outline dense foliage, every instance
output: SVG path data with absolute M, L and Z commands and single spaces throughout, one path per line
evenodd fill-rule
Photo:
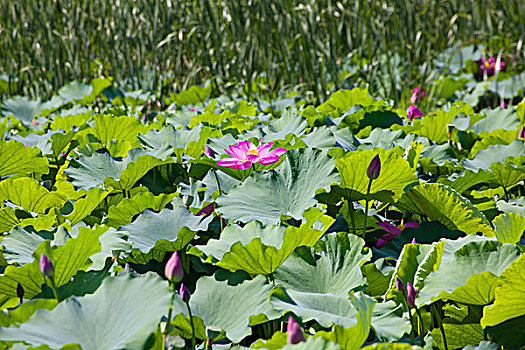
M 372 97 L 364 86 L 335 91 L 323 104 L 312 104 L 308 97 L 295 91 L 270 101 L 257 94 L 258 85 L 254 83 L 250 102 L 234 92 L 214 99 L 210 85 L 195 86 L 161 100 L 160 91 L 131 91 L 115 88 L 110 77 L 70 82 L 45 102 L 18 96 L 2 102 L 0 121 L 0 229 L 1 233 L 0 343 L 12 349 L 136 349 L 199 348 L 314 349 L 399 349 L 420 348 L 519 349 L 525 345 L 525 259 L 522 253 L 525 224 L 525 125 L 524 76 L 503 65 L 500 56 L 491 60 L 477 47 L 469 46 L 456 55 L 441 56 L 447 67 L 425 87 L 406 88 L 396 106 L 391 101 Z
M 490 55 L 505 54 L 510 69 L 521 70 L 525 69 L 525 50 L 523 44 L 525 29 L 525 7 L 522 0 L 330 0 L 312 1 L 282 0 L 278 1 L 244 0 L 231 1 L 149 0 L 120 0 L 114 3 L 103 0 L 2 0 L 0 4 L 0 95 L 23 95 L 48 99 L 52 93 L 71 80 L 96 77 L 104 74 L 113 76 L 116 82 L 132 89 L 157 90 L 166 95 L 212 80 L 215 97 L 227 93 L 238 83 L 246 84 L 248 98 L 253 92 L 250 85 L 265 76 L 272 82 L 265 87 L 265 94 L 274 98 L 293 87 L 309 91 L 319 104 L 324 102 L 333 91 L 364 83 L 369 84 L 371 93 L 398 101 L 407 86 L 425 85 L 434 79 L 439 67 L 433 61 L 440 52 L 470 44 L 483 44 L 490 48 Z

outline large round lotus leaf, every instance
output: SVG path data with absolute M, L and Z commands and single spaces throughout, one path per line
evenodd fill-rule
M 154 155 L 155 155 L 163 159 L 168 155 L 172 154 L 175 147 L 192 157 L 197 157 L 202 154 L 207 140 L 211 133 L 210 128 L 199 126 L 189 130 L 176 130 L 171 124 L 158 131 L 151 130 L 143 135 L 138 135 L 138 137 L 143 146 Z
M 493 222 L 495 229 L 494 228 L 495 235 L 498 241 L 502 243 L 510 243 L 514 244 L 519 242 L 525 230 L 525 217 L 522 216 L 516 213 L 504 213 L 494 218 Z
M 64 245 L 57 245 L 51 248 L 48 241 L 44 241 L 39 245 L 34 254 L 34 261 L 19 267 L 12 265 L 7 266 L 3 275 L 0 276 L 0 293 L 8 296 L 17 297 L 17 284 L 20 283 L 25 291 L 25 298 L 32 298 L 41 292 L 41 287 L 45 282 L 44 277 L 40 270 L 39 261 L 41 254 L 44 253 L 50 258 L 54 266 L 54 280 L 57 287 L 68 283 L 75 274 L 79 271 L 84 271 L 93 263 L 88 259 L 95 254 L 101 252 L 101 244 L 99 240 L 100 236 L 103 232 L 99 230 L 94 231 L 87 229 L 81 230 L 77 238 L 69 238 Z
M 29 175 L 32 173 L 43 174 L 48 172 L 49 168 L 48 159 L 41 156 L 41 151 L 37 148 L 31 147 L 27 147 L 23 144 L 15 140 L 11 140 L 8 142 L 0 142 L 0 177 L 8 175 L 20 174 Z
M 250 222 L 243 227 L 236 225 L 227 226 L 222 233 L 220 240 L 210 239 L 206 246 L 197 246 L 196 248 L 208 256 L 207 262 L 217 261 L 216 265 L 232 271 L 242 270 L 252 274 L 261 274 L 268 275 L 274 272 L 292 253 L 298 246 L 313 246 L 322 236 L 334 221 L 331 217 L 323 215 L 322 211 L 316 208 L 312 208 L 304 213 L 306 222 L 298 227 L 290 226 L 286 228 L 276 225 L 271 225 L 264 227 L 257 221 Z
M 512 161 L 516 157 L 522 156 L 525 152 L 525 143 L 521 140 L 515 140 L 509 145 L 490 145 L 487 149 L 479 151 L 472 160 L 467 159 L 462 162 L 465 168 L 475 171 L 479 169 L 488 170 L 493 163 L 503 163 L 510 157 Z M 523 160 L 520 164 L 514 164 L 523 166 Z M 517 158 L 520 160 L 523 158 Z
M 361 292 L 355 293 L 350 298 L 353 306 L 357 311 L 356 317 L 357 321 L 354 326 L 347 328 L 336 325 L 335 324 L 333 332 L 320 331 L 315 334 L 338 344 L 345 350 L 355 350 L 360 349 L 369 336 L 374 306 L 377 302 L 372 298 L 368 297 Z
M 274 120 L 273 122 L 263 129 L 266 135 L 263 139 L 264 142 L 274 141 L 275 140 L 285 140 L 287 135 L 292 134 L 298 137 L 305 133 L 308 123 L 299 115 L 295 109 L 287 109 L 282 114 L 281 118 Z
M 419 291 L 415 302 L 419 305 L 430 303 L 438 299 L 449 300 L 476 305 L 486 305 L 494 299 L 494 289 L 500 275 L 512 261 L 518 258 L 519 250 L 516 246 L 508 244 L 503 245 L 497 241 L 480 238 L 472 240 L 470 236 L 455 241 L 443 240 L 433 245 L 431 250 L 426 253 L 424 257 L 420 257 L 415 274 L 414 285 Z M 411 280 L 398 276 L 406 282 Z M 400 261 L 404 260 L 405 256 L 401 256 Z
M 115 159 L 107 152 L 101 153 L 95 152 L 89 157 L 82 156 L 71 162 L 77 167 L 70 167 L 64 171 L 73 179 L 73 184 L 77 187 L 87 189 L 94 187 L 109 187 L 118 190 L 129 190 L 150 170 L 156 166 L 175 162 L 171 159 L 163 161 L 150 155 L 146 155 L 144 150 L 134 149 L 129 152 L 128 156 L 120 161 Z
M 221 328 L 226 331 L 226 336 L 233 342 L 238 343 L 244 338 L 252 333 L 250 326 L 263 322 L 269 319 L 274 319 L 280 316 L 270 306 L 268 296 L 271 290 L 271 286 L 266 283 L 266 279 L 261 275 L 252 280 L 248 280 L 236 285 L 229 285 L 228 280 L 220 281 L 213 277 L 203 277 L 198 280 L 195 292 L 191 297 L 190 304 L 193 315 L 200 317 L 204 322 L 206 326 L 213 326 Z M 183 306 L 179 305 L 177 311 L 185 313 Z
M 55 110 L 64 103 L 63 99 L 58 97 L 54 97 L 50 100 L 44 103 L 39 99 L 35 101 L 30 100 L 26 97 L 22 96 L 15 96 L 4 101 L 1 106 L 2 113 L 6 116 L 13 115 L 17 119 L 27 124 L 31 124 L 31 121 L 37 116 L 46 110 Z
M 299 254 L 293 253 L 274 274 L 276 283 L 285 287 L 290 290 L 312 293 L 325 293 L 341 296 L 347 296 L 350 291 L 365 284 L 366 280 L 361 271 L 361 265 L 371 258 L 371 252 L 363 250 L 364 240 L 354 235 L 329 233 L 318 243 L 322 248 L 321 252 L 316 253 L 314 247 Z
M 314 197 L 317 191 L 321 189 L 328 189 L 331 184 L 340 179 L 334 167 L 334 161 L 321 151 L 312 149 L 300 149 L 286 152 L 286 158 L 279 168 L 265 173 L 255 173 L 244 181 L 244 183 L 230 190 L 227 195 L 221 196 L 217 199 L 219 210 L 225 218 L 235 221 L 249 222 L 256 219 L 266 225 L 279 223 L 282 215 L 287 215 L 300 220 L 304 211 L 318 203 Z
M 55 348 L 60 348 L 66 344 L 71 343 L 79 344 L 84 350 L 117 349 L 142 349 L 148 335 L 155 330 L 161 318 L 168 308 L 171 294 L 167 282 L 152 274 L 133 278 L 129 275 L 125 277 L 109 277 L 105 279 L 102 285 L 94 294 L 82 297 L 72 297 L 60 303 L 52 310 L 40 309 L 25 323 L 20 326 L 0 329 L 0 336 L 1 340 L 23 341 L 34 346 L 45 345 Z
M 369 164 L 376 155 L 379 155 L 381 163 L 381 171 L 379 177 L 372 181 L 370 192 L 372 198 L 389 202 L 393 202 L 399 198 L 407 185 L 411 184 L 418 181 L 415 171 L 405 159 L 401 156 L 403 151 L 399 148 L 395 148 L 387 151 L 381 148 L 376 148 L 362 151 L 352 151 L 347 153 L 341 158 L 337 159 L 336 165 L 341 177 L 340 187 L 345 190 L 345 197 L 350 200 L 360 200 L 365 198 L 369 181 L 369 179 L 366 174 Z
M 388 301 L 381 303 L 376 303 L 371 320 L 371 324 L 376 334 L 376 339 L 383 341 L 392 341 L 400 339 L 406 333 L 408 334 L 410 330 L 410 323 L 407 315 L 403 313 L 403 306 L 392 301 Z
M 283 314 L 289 311 L 300 317 L 303 322 L 314 320 L 324 327 L 331 327 L 334 323 L 345 327 L 351 327 L 357 323 L 356 316 L 357 312 L 348 298 L 331 294 L 303 292 L 279 288 L 272 291 L 270 299 L 272 307 Z
M 127 141 L 134 147 L 139 147 L 139 143 L 137 137 L 139 133 L 146 133 L 149 127 L 142 124 L 138 118 L 130 116 L 117 116 L 109 114 L 102 114 L 94 117 L 94 129 L 85 131 L 93 134 L 102 144 L 107 146 L 112 141 Z
M 489 132 L 493 130 L 499 129 L 512 130 L 516 130 L 520 123 L 518 116 L 513 108 L 508 108 L 504 109 L 500 108 L 497 108 L 493 110 L 486 109 L 482 111 L 487 116 L 483 119 L 482 119 L 473 125 L 470 129 L 477 133 L 485 131 Z
M 61 208 L 67 200 L 67 196 L 56 191 L 50 192 L 44 187 L 40 185 L 39 181 L 26 177 L 15 178 L 15 176 L 0 182 L 0 202 L 8 201 L 25 209 L 31 212 L 43 214 L 50 208 Z
M 479 232 L 485 234 L 488 238 L 494 236 L 490 223 L 486 218 L 471 202 L 449 187 L 441 184 L 431 183 L 425 183 L 414 187 L 407 191 L 399 200 L 396 206 L 402 209 L 410 211 L 413 213 L 425 216 L 430 220 L 440 222 L 451 230 L 457 230 L 465 232 L 467 234 L 475 234 Z
M 495 300 L 492 306 L 484 308 L 481 324 L 484 327 L 495 326 L 506 321 L 525 315 L 525 255 L 522 255 L 516 260 L 502 273 L 495 291 Z
M 121 230 L 127 232 L 129 236 L 128 240 L 133 243 L 133 248 L 139 250 L 144 253 L 148 253 L 154 247 L 164 251 L 182 250 L 191 240 L 198 231 L 205 231 L 214 216 L 196 216 L 187 209 L 180 198 L 176 198 L 172 201 L 173 209 L 166 208 L 157 213 L 147 210 L 140 214 L 136 220 L 129 224 L 122 227 Z

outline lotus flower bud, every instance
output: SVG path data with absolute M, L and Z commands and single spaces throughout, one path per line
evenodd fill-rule
M 522 126 L 520 130 L 518 135 L 518 139 L 525 139 L 525 126 Z
M 503 99 L 500 103 L 500 108 L 505 109 L 506 107 L 506 105 Z
M 54 269 L 53 265 L 51 261 L 46 255 L 42 253 L 40 259 L 40 268 L 41 272 L 45 277 L 52 278 L 52 277 L 54 273 Z
M 181 298 L 184 302 L 188 302 L 191 296 L 191 294 L 189 290 L 184 284 L 185 283 L 181 283 L 180 290 L 179 289 L 179 294 Z
M 380 174 L 381 168 L 381 163 L 379 155 L 377 154 L 372 160 L 369 165 L 367 171 L 367 175 L 369 179 L 373 180 L 378 178 Z
M 376 244 L 376 248 L 380 248 L 387 244 L 388 242 L 389 241 L 382 239 L 384 238 L 379 238 Z
M 23 301 L 23 297 L 25 293 L 25 291 L 23 287 L 19 282 L 17 285 L 17 295 L 20 300 L 20 305 Z
M 212 158 L 215 158 L 215 152 L 207 145 L 206 144 L 204 153 L 208 156 Z
M 414 105 L 410 105 L 408 109 L 407 110 L 407 116 L 410 122 L 412 122 L 413 119 L 420 116 L 423 116 L 423 113 Z
M 405 290 L 405 286 L 404 284 L 399 277 L 396 277 L 395 285 L 397 290 L 402 292 L 403 291 Z
M 407 284 L 407 305 L 410 307 L 414 307 L 415 305 L 415 300 L 417 292 L 418 292 L 416 288 L 409 282 Z
M 417 244 L 416 240 L 414 237 L 413 240 L 412 239 L 411 244 Z
M 215 204 L 215 202 L 211 202 L 213 203 L 207 205 L 200 210 L 196 215 L 199 216 L 201 215 L 208 216 L 212 214 L 214 210 Z
M 296 344 L 302 342 L 306 340 L 301 328 L 297 322 L 290 316 L 288 320 L 287 331 L 287 344 Z
M 171 257 L 166 264 L 165 269 L 165 274 L 166 278 L 172 282 L 180 282 L 184 276 L 184 272 L 183 268 L 182 263 L 177 252 L 174 252 Z

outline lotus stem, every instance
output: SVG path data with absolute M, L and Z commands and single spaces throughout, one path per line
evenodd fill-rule
M 216 182 L 219 193 L 219 197 L 222 193 L 222 192 L 219 179 L 215 169 L 212 169 L 213 174 Z M 224 224 L 222 218 L 222 217 L 219 213 L 218 215 L 220 223 L 221 233 L 224 229 Z
M 48 285 L 52 291 L 53 294 L 55 299 L 56 299 L 57 303 L 60 303 L 60 300 L 56 286 L 54 282 L 54 279 L 52 278 L 45 277 L 48 282 L 49 282 Z
M 189 303 L 189 301 L 185 301 L 190 319 L 190 322 L 192 330 L 192 350 L 194 350 L 196 345 L 196 341 L 195 330 L 192 313 L 191 314 L 191 309 Z
M 435 303 L 431 304 L 431 312 L 434 316 L 435 319 L 438 324 L 441 334 L 444 347 L 445 350 L 448 350 L 448 347 L 446 339 L 445 332 L 442 322 L 441 317 L 439 313 L 435 304 L 433 304 Z
M 170 284 L 170 289 L 172 292 L 172 296 L 170 302 L 168 314 L 165 328 L 163 334 L 163 338 L 162 349 L 165 349 L 165 346 L 166 338 L 168 334 L 170 329 L 170 325 L 173 309 L 173 304 L 175 296 L 175 290 L 174 285 L 171 281 Z
M 355 212 L 353 201 L 348 200 L 349 206 L 349 210 L 352 223 L 352 230 L 354 235 L 356 235 L 356 228 L 355 219 L 355 215 L 354 210 Z
M 370 178 L 369 183 L 367 189 L 365 201 L 365 213 L 363 229 L 363 239 L 366 235 L 367 224 L 368 210 L 369 200 L 368 198 L 373 180 L 371 179 Z

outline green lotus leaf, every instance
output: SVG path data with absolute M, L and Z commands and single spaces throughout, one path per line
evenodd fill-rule
M 283 314 L 287 312 L 292 312 L 301 318 L 303 322 L 314 320 L 322 326 L 327 328 L 335 324 L 348 328 L 356 324 L 358 321 L 356 317 L 357 311 L 350 300 L 345 296 L 337 296 L 332 294 L 303 292 L 287 289 L 280 287 L 273 290 L 270 295 L 270 301 L 273 308 Z
M 172 201 L 173 209 L 164 209 L 157 213 L 147 210 L 140 214 L 135 221 L 122 227 L 121 230 L 128 233 L 130 242 L 133 242 L 133 248 L 139 250 L 144 253 L 148 253 L 154 248 L 165 252 L 168 251 L 182 250 L 191 240 L 198 231 L 206 231 L 214 216 L 197 216 L 190 212 L 184 205 L 181 198 L 176 198 Z
M 5 116 L 13 115 L 17 119 L 30 126 L 32 120 L 45 110 L 52 110 L 57 108 L 63 104 L 63 99 L 53 98 L 49 101 L 44 103 L 39 99 L 35 101 L 30 100 L 26 97 L 20 96 L 15 96 L 4 101 L 1 106 L 2 112 Z
M 67 202 L 67 197 L 63 194 L 59 192 L 50 192 L 44 187 L 40 185 L 39 181 L 28 177 L 14 178 L 12 177 L 0 182 L 0 202 L 6 200 L 31 212 L 43 214 L 51 208 L 60 208 Z
M 408 334 L 411 328 L 410 323 L 407 316 L 403 315 L 403 309 L 402 305 L 397 304 L 393 301 L 386 301 L 388 302 L 377 303 L 374 308 L 371 323 L 372 327 L 376 334 L 376 339 L 383 341 L 392 341 L 400 339 L 406 333 Z
M 211 129 L 208 127 L 203 127 L 199 126 L 189 130 L 177 130 L 171 125 L 163 128 L 159 131 L 155 131 L 151 130 L 143 135 L 138 135 L 138 137 L 143 146 L 154 155 L 158 156 L 159 158 L 164 159 L 167 155 L 171 155 L 174 148 L 179 153 L 184 153 L 191 157 L 196 158 L 201 156 L 204 150 L 204 146 L 211 135 Z
M 271 124 L 264 128 L 265 136 L 263 139 L 264 142 L 279 140 L 287 140 L 287 135 L 292 134 L 299 137 L 305 133 L 308 126 L 308 122 L 299 115 L 295 109 L 286 109 L 282 115 L 281 118 L 273 120 Z
M 484 333 L 479 321 L 481 317 L 481 309 L 478 307 L 473 307 L 465 305 L 458 307 L 454 305 L 446 305 L 444 308 L 444 313 L 443 326 L 446 338 L 446 341 L 449 349 L 460 349 L 479 344 L 484 338 Z M 434 343 L 439 349 L 444 348 L 443 339 L 439 329 L 435 328 L 431 333 Z
M 0 178 L 9 175 L 19 174 L 26 175 L 31 175 L 32 173 L 39 174 L 46 174 L 49 170 L 49 163 L 47 159 L 41 156 L 41 152 L 38 148 L 30 147 L 25 147 L 24 144 L 14 140 L 10 140 L 9 142 L 0 142 Z
M 515 74 L 511 76 L 507 79 L 501 81 L 497 81 L 496 79 L 491 80 L 489 85 L 488 90 L 498 94 L 502 98 L 507 99 L 511 99 L 515 97 L 515 96 L 519 96 L 521 92 L 525 89 L 525 71 L 520 74 Z
M 72 109 L 66 110 L 61 110 L 59 115 L 55 115 L 53 120 L 50 126 L 52 130 L 57 130 L 61 129 L 67 132 L 71 131 L 74 127 L 78 128 L 85 124 L 89 120 L 93 114 L 93 112 L 84 107 L 76 105 Z
M 493 223 L 495 228 L 494 232 L 497 240 L 502 243 L 510 243 L 514 244 L 519 242 L 525 230 L 525 217 L 522 216 L 516 213 L 504 213 L 494 218 Z
M 98 115 L 94 117 L 95 125 L 93 129 L 86 131 L 93 134 L 103 145 L 107 145 L 112 141 L 118 140 L 119 141 L 129 141 L 133 147 L 139 147 L 138 134 L 145 133 L 149 130 L 149 126 L 144 126 L 136 117 L 126 116 L 116 116 L 108 114 Z
M 480 322 L 483 328 L 494 326 L 498 325 L 506 321 L 520 317 L 525 315 L 525 255 L 522 254 L 519 258 L 514 261 L 510 265 L 501 275 L 495 291 L 495 300 L 493 305 L 485 307 L 483 311 L 483 317 Z
M 326 102 L 317 107 L 318 111 L 336 118 L 339 117 L 356 105 L 364 107 L 372 106 L 376 105 L 380 106 L 384 106 L 387 104 L 383 101 L 377 100 L 370 96 L 367 88 L 361 88 L 357 87 L 350 90 L 341 90 L 334 92 Z M 357 124 L 360 122 L 357 119 Z
M 475 113 L 470 105 L 455 103 L 457 104 L 452 106 L 446 111 L 443 109 L 432 112 L 422 118 L 418 118 L 414 119 L 413 124 L 401 127 L 393 127 L 394 130 L 401 129 L 408 135 L 409 133 L 413 133 L 417 135 L 426 137 L 438 144 L 444 143 L 448 140 L 447 127 L 448 124 L 452 124 L 454 119 L 458 114 L 463 113 L 467 115 Z
M 404 134 L 402 130 L 394 131 L 387 129 L 375 128 L 377 129 L 373 129 L 368 137 L 361 139 L 357 139 L 361 144 L 358 149 L 365 149 L 374 148 L 378 147 L 387 149 L 393 147 L 395 141 L 402 137 Z
M 93 231 L 87 228 L 81 228 L 78 237 L 69 239 L 62 245 L 56 245 L 51 248 L 48 240 L 40 244 L 33 255 L 35 258 L 33 262 L 19 267 L 11 265 L 6 267 L 4 274 L 0 278 L 0 293 L 12 297 L 17 297 L 16 290 L 18 282 L 22 285 L 25 291 L 25 298 L 32 298 L 41 292 L 41 287 L 45 282 L 39 266 L 39 259 L 42 253 L 45 253 L 51 260 L 55 268 L 54 281 L 57 287 L 61 286 L 69 282 L 74 275 L 79 271 L 84 271 L 92 264 L 89 258 L 93 255 L 101 251 L 101 244 L 99 240 L 101 232 Z
M 101 153 L 94 152 L 90 157 L 82 156 L 71 162 L 77 167 L 70 167 L 64 171 L 73 179 L 73 184 L 77 187 L 87 189 L 94 187 L 106 187 L 121 191 L 130 189 L 150 170 L 156 166 L 175 162 L 171 159 L 163 161 L 150 155 L 146 155 L 143 150 L 138 149 L 134 149 L 129 152 L 128 156 L 120 161 L 116 160 L 107 152 Z
M 25 323 L 20 326 L 0 329 L 0 338 L 4 340 L 23 341 L 34 346 L 47 345 L 53 348 L 60 348 L 66 344 L 71 343 L 79 344 L 84 350 L 115 349 L 121 348 L 132 349 L 142 349 L 148 335 L 154 331 L 161 317 L 168 308 L 171 294 L 167 282 L 152 274 L 133 278 L 129 275 L 124 277 L 109 277 L 105 279 L 102 285 L 94 294 L 81 297 L 72 297 L 60 303 L 52 310 L 40 309 Z
M 360 349 L 368 337 L 370 329 L 374 306 L 377 302 L 372 298 L 369 297 L 360 292 L 351 296 L 352 305 L 357 311 L 357 321 L 355 325 L 348 328 L 344 328 L 338 325 L 335 325 L 334 330 L 330 333 L 322 331 L 316 333 L 316 335 L 332 341 L 338 344 L 345 350 L 356 350 Z
M 468 190 L 477 185 L 484 183 L 490 183 L 495 182 L 495 178 L 493 172 L 483 171 L 482 169 L 478 169 L 478 171 L 474 172 L 469 170 L 465 170 L 465 172 L 459 176 L 455 177 L 445 178 L 440 178 L 438 182 L 448 186 L 453 189 L 460 194 L 464 194 L 468 192 Z
M 487 149 L 481 150 L 476 154 L 474 158 L 470 160 L 468 159 L 463 161 L 463 165 L 468 169 L 475 171 L 479 169 L 487 170 L 495 163 L 506 163 L 508 160 L 516 165 L 522 165 L 521 157 L 525 152 L 525 143 L 521 140 L 515 140 L 509 145 L 504 145 L 498 144 L 494 145 L 490 145 Z
M 237 343 L 252 333 L 250 326 L 257 324 L 255 320 L 261 320 L 265 321 L 277 318 L 281 316 L 271 308 L 269 303 L 268 296 L 271 290 L 271 286 L 266 283 L 266 279 L 261 275 L 252 280 L 248 280 L 236 285 L 230 285 L 227 280 L 223 281 L 219 281 L 216 277 L 201 277 L 197 282 L 196 289 L 190 300 L 190 304 L 193 315 L 200 317 L 204 322 L 206 326 L 215 326 L 224 329 L 227 337 L 233 342 Z M 175 304 L 173 309 L 186 315 L 186 309 L 182 302 L 176 308 Z
M 367 295 L 374 296 L 380 296 L 385 294 L 390 287 L 390 283 L 391 277 L 395 269 L 386 263 L 387 259 L 381 258 L 371 263 L 367 263 L 361 267 L 363 274 L 366 278 L 368 285 L 364 291 Z
M 318 253 L 314 248 L 308 249 L 308 253 L 305 258 L 295 252 L 274 273 L 275 282 L 289 290 L 312 293 L 318 293 L 333 294 L 339 296 L 347 296 L 350 291 L 364 285 L 366 280 L 361 271 L 361 266 L 371 258 L 371 252 L 364 249 L 364 241 L 359 237 L 345 233 L 336 234 L 331 233 L 324 236 L 319 244 L 323 249 Z
M 312 208 L 304 213 L 305 223 L 298 227 L 290 226 L 286 228 L 276 225 L 270 225 L 263 227 L 258 221 L 251 221 L 242 228 L 237 225 L 227 226 L 222 233 L 220 240 L 210 239 L 206 246 L 197 246 L 196 248 L 208 256 L 207 262 L 217 261 L 216 265 L 232 271 L 243 270 L 251 274 L 259 274 L 270 275 L 288 258 L 298 246 L 313 246 L 322 236 L 334 221 L 331 217 L 323 215 L 322 211 L 316 208 Z
M 369 181 L 366 172 L 371 161 L 378 154 L 381 161 L 381 171 L 379 177 L 372 181 L 369 197 L 388 202 L 392 202 L 396 200 L 400 197 L 407 186 L 418 181 L 415 171 L 406 160 L 402 158 L 402 150 L 398 148 L 387 150 L 380 148 L 366 150 L 349 152 L 335 162 L 341 177 L 340 187 L 345 191 L 345 198 L 352 200 L 361 200 L 365 198 Z
M 20 221 L 15 214 L 15 213 L 10 207 L 6 207 L 1 209 L 0 210 L 0 232 L 2 233 L 11 231 L 12 229 L 21 223 Z
M 78 81 L 73 81 L 65 85 L 58 90 L 58 94 L 62 97 L 67 101 L 74 101 L 79 104 L 83 105 L 87 105 L 93 103 L 97 97 L 102 91 L 111 85 L 111 79 L 105 78 L 95 78 L 88 84 Z
M 335 170 L 332 160 L 320 150 L 308 149 L 301 149 L 287 152 L 285 161 L 275 170 L 271 170 L 265 173 L 255 173 L 246 179 L 244 183 L 230 190 L 228 194 L 218 197 L 217 202 L 220 211 L 228 220 L 246 222 L 257 220 L 266 225 L 279 223 L 282 215 L 289 215 L 296 219 L 301 219 L 303 211 L 315 205 L 317 201 L 314 197 L 318 190 L 327 188 L 334 182 L 338 181 L 339 177 Z
M 326 339 L 318 337 L 309 337 L 305 342 L 301 342 L 297 344 L 290 344 L 285 346 L 280 349 L 284 350 L 342 350 L 341 346 Z
M 212 87 L 210 83 L 208 86 L 204 87 L 196 86 L 192 86 L 185 90 L 183 90 L 179 93 L 175 95 L 175 100 L 179 106 L 189 105 L 190 104 L 194 104 L 192 105 L 203 103 L 207 99 L 211 92 Z
M 486 341 L 481 341 L 477 346 L 471 345 L 464 347 L 464 350 L 498 350 L 500 347 L 496 344 L 492 342 Z
M 33 254 L 36 249 L 45 239 L 42 235 L 28 231 L 18 225 L 2 239 L 1 244 L 3 248 L 2 252 L 5 259 L 8 264 L 12 264 L 17 263 L 21 265 L 29 263 L 34 260 Z
M 376 343 L 362 347 L 364 348 L 361 349 L 366 350 L 415 350 L 424 349 L 419 346 L 406 343 L 396 342 L 398 343 Z
M 336 146 L 336 139 L 331 129 L 327 127 L 319 127 L 314 129 L 309 133 L 302 138 L 303 142 L 305 143 L 307 147 L 328 150 Z
M 494 236 L 490 223 L 484 215 L 471 202 L 449 187 L 441 184 L 431 183 L 425 183 L 414 187 L 405 192 L 396 205 L 401 209 L 410 211 L 416 214 L 422 215 L 433 221 L 437 221 L 443 224 L 451 230 L 459 230 L 469 234 L 475 234 L 480 232 L 489 237 Z
M 157 212 L 165 208 L 167 204 L 171 202 L 178 193 L 167 194 L 163 193 L 157 196 L 150 192 L 141 192 L 129 198 L 124 198 L 115 206 L 109 208 L 107 217 L 105 224 L 116 228 L 130 223 L 135 215 L 139 214 L 146 209 L 150 209 L 153 211 Z
M 402 272 L 398 276 L 405 282 L 412 282 L 410 275 L 415 276 L 413 284 L 419 290 L 416 300 L 416 305 L 427 304 L 439 299 L 450 300 L 475 305 L 486 305 L 494 299 L 494 289 L 498 281 L 498 277 L 519 255 L 519 250 L 516 246 L 508 244 L 502 244 L 496 241 L 476 236 L 468 236 L 455 241 L 449 240 L 443 240 L 420 252 L 419 256 L 414 260 L 415 245 L 408 245 L 401 255 L 396 272 Z M 400 263 L 405 261 L 404 265 Z M 415 271 L 412 275 L 411 271 Z
M 489 132 L 496 129 L 515 130 L 519 127 L 520 123 L 518 115 L 516 113 L 515 109 L 511 108 L 501 109 L 503 108 L 497 108 L 493 110 L 484 109 L 483 112 L 486 116 L 485 118 L 479 121 L 473 125 L 470 129 L 477 133 L 485 131 Z
M 7 327 L 24 323 L 33 316 L 36 311 L 40 309 L 44 309 L 51 310 L 57 305 L 57 301 L 54 299 L 37 299 L 33 300 L 27 301 L 21 304 L 16 308 L 0 313 L 0 327 Z
M 95 187 L 88 190 L 86 196 L 75 201 L 73 205 L 73 211 L 63 218 L 69 221 L 70 225 L 73 226 L 77 224 L 87 216 L 107 197 L 109 193 L 99 188 Z

